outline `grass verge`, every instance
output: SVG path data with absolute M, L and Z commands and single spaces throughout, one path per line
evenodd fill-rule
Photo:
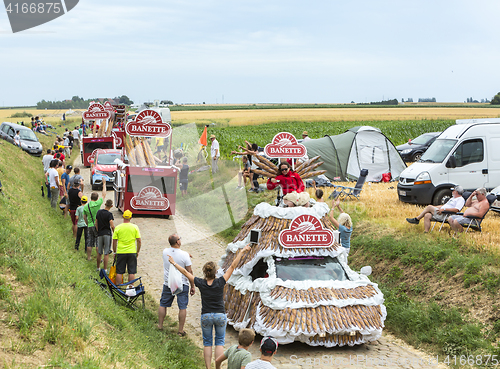
M 96 277 L 93 264 L 87 263 L 83 253 L 74 252 L 70 223 L 58 210 L 51 209 L 48 201 L 40 193 L 43 169 L 40 158 L 32 157 L 5 141 L 0 141 L 0 175 L 4 194 L 0 196 L 0 302 L 0 329 L 2 333 L 0 363 L 6 368 L 50 366 L 59 367 L 109 368 L 114 367 L 137 368 L 202 368 L 201 350 L 188 340 L 179 338 L 176 334 L 175 323 L 167 322 L 165 331 L 161 332 L 156 329 L 157 319 L 153 298 L 148 297 L 145 311 L 131 311 L 114 303 L 90 277 Z M 49 147 L 54 137 L 42 137 L 43 147 Z

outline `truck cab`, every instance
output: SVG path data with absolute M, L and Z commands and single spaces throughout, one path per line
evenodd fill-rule
M 455 125 L 451 126 L 443 132 L 422 156 L 420 160 L 409 167 L 401 173 L 398 185 L 398 196 L 400 201 L 423 205 L 431 204 L 436 205 L 444 204 L 451 195 L 451 187 L 458 184 L 467 190 L 473 190 L 479 187 L 493 188 L 500 183 L 500 118 L 476 119 L 457 120 Z

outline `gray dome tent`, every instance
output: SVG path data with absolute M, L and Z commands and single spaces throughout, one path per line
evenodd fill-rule
M 320 155 L 324 163 L 316 169 L 319 170 L 326 170 L 325 174 L 330 180 L 339 179 L 343 181 L 350 180 L 357 180 L 361 169 L 368 169 L 367 181 L 380 181 L 382 174 L 390 172 L 393 178 L 397 178 L 406 167 L 395 147 L 389 139 L 377 128 L 366 126 L 359 126 L 351 128 L 342 134 L 334 136 L 328 136 L 318 139 L 313 139 L 301 142 L 307 149 L 307 154 L 310 158 Z

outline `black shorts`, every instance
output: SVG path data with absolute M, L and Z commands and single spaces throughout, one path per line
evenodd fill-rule
M 188 184 L 188 180 L 180 180 L 180 188 L 181 192 L 183 190 L 187 190 Z
M 137 254 L 135 253 L 131 253 L 129 254 L 116 254 L 116 273 L 119 274 L 124 274 L 126 270 L 127 272 L 128 270 L 128 274 L 136 274 L 137 272 Z

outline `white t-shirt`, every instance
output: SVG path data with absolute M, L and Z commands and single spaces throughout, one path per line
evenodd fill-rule
M 79 131 L 75 129 L 75 130 L 72 131 L 73 138 L 76 140 L 80 139 L 79 138 Z
M 253 361 L 245 366 L 245 369 L 275 369 L 277 368 L 270 363 L 271 362 L 260 360 L 262 359 L 258 359 L 254 361 Z
M 50 166 L 50 162 L 54 159 L 52 154 L 47 154 L 43 156 L 42 161 L 44 168 L 44 172 L 47 172 L 49 170 Z
M 216 157 L 220 157 L 220 153 L 219 144 L 217 140 L 218 139 L 214 139 L 211 145 L 211 156 L 212 158 L 216 156 Z M 216 151 L 217 149 L 217 153 L 216 155 Z
M 59 175 L 56 169 L 52 168 L 50 168 L 49 171 L 49 181 L 50 187 L 58 187 Z M 56 183 L 56 179 L 57 177 L 57 181 Z
M 19 146 L 20 144 L 20 137 L 17 133 L 14 137 L 14 140 L 15 144 Z
M 190 258 L 189 253 L 178 248 L 169 247 L 164 249 L 163 252 L 164 277 L 164 284 L 168 286 L 169 268 L 170 268 L 169 255 L 171 255 L 176 263 L 185 268 L 192 265 L 191 259 Z M 188 279 L 182 274 L 182 281 L 184 285 L 189 285 L 190 283 Z
M 457 197 L 453 197 L 445 204 L 440 208 L 444 210 L 454 208 L 458 209 L 460 211 L 463 207 L 465 205 L 465 201 L 463 197 L 461 196 Z

